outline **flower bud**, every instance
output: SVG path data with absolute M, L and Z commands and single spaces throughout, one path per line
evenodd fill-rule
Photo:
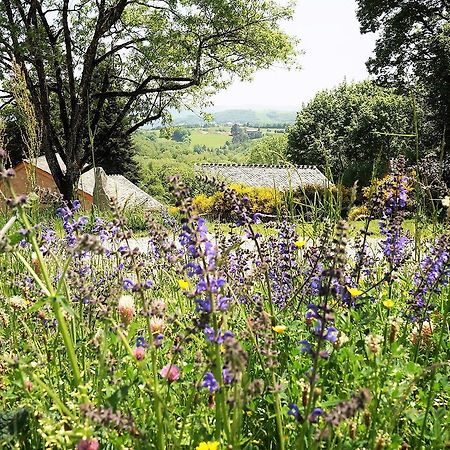
M 145 354 L 146 352 L 144 347 L 139 346 L 134 349 L 133 352 L 134 357 L 139 361 L 141 361 L 145 358 Z
M 152 317 L 150 320 L 150 330 L 152 334 L 161 334 L 163 331 L 165 327 L 165 323 L 163 319 L 156 317 Z
M 135 309 L 134 298 L 129 295 L 124 295 L 119 299 L 118 306 L 118 311 L 121 319 L 124 324 L 127 325 L 131 322 L 135 314 Z

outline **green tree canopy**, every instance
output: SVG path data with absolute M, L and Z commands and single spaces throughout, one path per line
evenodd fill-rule
M 321 91 L 298 113 L 296 123 L 290 128 L 288 140 L 288 158 L 296 164 L 314 164 L 325 170 L 329 168 L 335 180 L 342 178 L 345 183 L 350 184 L 357 180 L 363 183 L 368 182 L 375 164 L 383 172 L 389 159 L 401 152 L 413 150 L 415 140 L 404 136 L 394 136 L 390 134 L 410 134 L 413 129 L 413 112 L 409 98 L 397 94 L 391 89 L 382 88 L 369 81 L 351 84 L 343 83 L 334 89 Z
M 238 124 L 234 124 L 231 128 L 232 142 L 233 144 L 237 144 L 242 143 L 248 140 L 249 138 L 244 128 L 240 127 Z
M 183 142 L 190 143 L 191 136 L 191 132 L 187 129 L 176 128 L 173 132 L 171 137 L 173 141 L 179 142 Z
M 8 84 L 13 68 L 13 62 L 17 63 L 24 74 L 38 120 L 42 127 L 42 147 L 57 185 L 66 198 L 70 199 L 88 157 L 87 129 L 96 134 L 108 101 L 114 99 L 121 109 L 109 127 L 111 134 L 126 117 L 129 122 L 126 134 L 131 134 L 141 126 L 164 116 L 167 108 L 179 108 L 187 102 L 201 102 L 204 96 L 226 86 L 235 77 L 246 79 L 256 70 L 269 67 L 273 62 L 290 62 L 294 54 L 293 42 L 279 27 L 280 22 L 291 17 L 293 10 L 270 0 L 179 0 L 142 2 L 135 0 L 5 0 L 0 3 L 0 96 L 3 103 L 11 100 Z M 55 155 L 59 152 L 67 168 L 64 174 Z
M 279 133 L 264 137 L 254 144 L 251 149 L 249 159 L 249 164 L 279 164 L 286 161 L 287 135 Z
M 446 145 L 448 149 L 450 142 L 450 1 L 443 0 L 357 0 L 358 6 L 357 13 L 362 33 L 377 32 L 378 36 L 374 55 L 368 62 L 369 71 L 376 76 L 379 82 L 399 88 L 404 92 L 408 92 L 413 88 L 424 94 L 430 112 L 439 129 L 434 135 L 434 144 L 440 139 L 444 130 L 446 131 Z

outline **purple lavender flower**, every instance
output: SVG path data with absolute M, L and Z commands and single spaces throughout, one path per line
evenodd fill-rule
M 413 300 L 409 302 L 414 313 L 424 308 L 426 304 L 426 296 L 439 291 L 441 286 L 445 286 L 449 283 L 450 275 L 450 235 L 444 234 L 435 240 L 434 245 L 430 247 L 429 252 L 425 258 L 420 263 L 421 270 L 414 275 L 413 281 L 415 288 L 410 291 Z M 425 315 L 429 312 L 426 310 Z
M 213 328 L 209 326 L 206 326 L 204 330 L 204 333 L 207 341 L 212 342 L 214 342 L 215 338 L 215 333 Z
M 312 351 L 312 346 L 310 342 L 306 340 L 301 340 L 300 342 L 301 346 L 300 351 L 303 353 L 312 355 L 310 354 L 314 353 Z
M 204 329 L 204 333 L 207 341 L 210 342 L 214 342 L 220 344 L 222 344 L 228 337 L 232 337 L 234 336 L 232 332 L 228 331 L 227 331 L 222 334 L 220 330 L 216 333 L 215 333 L 213 328 L 207 325 Z
M 308 416 L 308 420 L 312 423 L 317 423 L 319 417 L 323 414 L 323 410 L 320 408 L 314 408 L 310 415 Z
M 205 388 L 209 389 L 210 393 L 213 393 L 219 389 L 219 385 L 212 372 L 207 372 L 204 376 L 203 381 L 201 385 L 204 389 Z
M 143 336 L 138 336 L 136 340 L 136 347 L 148 347 L 148 344 Z
M 289 403 L 288 408 L 289 406 L 288 415 L 295 417 L 294 418 L 298 421 L 296 422 L 303 423 L 304 421 L 304 420 L 297 405 L 294 403 Z
M 230 298 L 222 295 L 220 294 L 218 294 L 217 299 L 217 307 L 219 311 L 224 311 L 228 310 L 230 301 Z
M 197 299 L 195 300 L 197 304 L 197 310 L 198 312 L 209 313 L 212 311 L 211 301 L 208 297 L 207 299 Z
M 222 375 L 224 383 L 224 384 L 228 385 L 234 382 L 234 376 L 231 371 L 227 368 L 224 368 L 222 371 Z
M 132 280 L 128 278 L 124 278 L 123 283 L 123 288 L 126 290 L 132 290 L 135 284 Z

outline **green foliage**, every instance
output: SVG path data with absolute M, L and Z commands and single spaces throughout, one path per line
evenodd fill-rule
M 189 130 L 185 129 L 178 128 L 173 131 L 173 132 L 171 136 L 171 139 L 177 142 L 183 142 L 190 143 L 191 139 L 191 134 Z
M 248 140 L 250 138 L 249 137 L 245 129 L 236 124 L 235 124 L 231 127 L 232 143 L 235 144 L 239 144 L 244 142 Z
M 399 88 L 403 92 L 408 93 L 412 90 L 425 99 L 428 114 L 434 123 L 430 128 L 435 132 L 422 133 L 428 146 L 439 146 L 444 131 L 447 148 L 450 141 L 450 98 L 448 94 L 450 87 L 450 28 L 449 22 L 450 18 L 449 3 L 444 0 L 410 0 L 401 2 L 390 0 L 380 2 L 375 0 L 359 0 L 357 13 L 363 33 L 378 32 L 374 55 L 368 62 L 368 67 L 381 83 Z
M 385 183 L 372 198 L 385 206 L 384 223 L 380 227 L 383 239 L 374 240 L 369 220 L 357 239 L 347 239 L 347 224 L 332 217 L 308 224 L 283 220 L 257 224 L 241 202 L 259 210 L 273 201 L 270 195 L 253 196 L 247 187 L 235 186 L 237 194 L 232 214 L 238 213 L 242 227 L 231 226 L 226 234 L 212 229 L 192 211 L 190 199 L 180 193 L 180 223 L 164 215 L 158 222 L 148 219 L 149 235 L 135 242 L 129 224 L 144 225 L 144 220 L 115 211 L 108 217 L 80 217 L 84 212 L 64 209 L 58 228 L 44 220 L 31 221 L 30 205 L 20 202 L 0 218 L 0 265 L 0 340 L 3 348 L 0 363 L 0 448 L 41 449 L 223 450 L 359 449 L 446 448 L 449 442 L 450 360 L 449 222 L 429 237 L 422 235 L 413 241 L 403 228 L 403 213 L 411 191 L 400 189 L 414 183 L 415 173 L 391 175 L 401 184 Z M 304 197 L 317 195 L 312 188 L 304 189 Z
M 246 161 L 247 146 L 219 145 L 228 139 L 228 133 L 222 129 L 210 128 L 212 129 L 191 129 L 192 143 L 177 143 L 171 140 L 155 137 L 155 132 L 143 131 L 135 134 L 134 139 L 135 144 L 138 149 L 138 155 L 136 159 L 142 172 L 142 178 L 141 187 L 151 195 L 165 202 L 171 203 L 174 199 L 170 191 L 167 177 L 180 174 L 191 190 L 191 194 L 195 196 L 205 191 L 205 187 L 200 185 L 196 178 L 195 163 L 220 162 L 228 162 L 237 163 Z M 199 142 L 206 142 L 201 147 Z
M 279 164 L 286 161 L 286 151 L 288 142 L 286 134 L 273 134 L 265 137 L 254 144 L 251 148 L 248 163 L 253 164 Z
M 116 2 L 78 1 L 73 2 L 38 0 L 31 2 L 26 1 L 0 2 L 0 84 L 7 89 L 1 97 L 2 103 L 11 101 L 7 86 L 11 76 L 11 61 L 15 61 L 23 73 L 42 132 L 41 151 L 45 153 L 56 184 L 67 200 L 72 198 L 83 167 L 88 159 L 91 148 L 86 143 L 99 136 L 99 124 L 107 115 L 110 104 L 120 109 L 101 136 L 113 136 L 125 120 L 126 137 L 147 123 L 160 119 L 167 121 L 169 108 L 180 109 L 187 104 L 203 105 L 206 96 L 230 85 L 232 75 L 247 80 L 255 70 L 269 67 L 273 62 L 292 63 L 295 56 L 294 41 L 281 30 L 280 23 L 292 16 L 292 7 L 261 0 L 177 1 L 160 3 L 122 0 Z M 64 173 L 55 157 L 56 152 L 61 153 L 68 169 Z
M 288 158 L 296 164 L 311 164 L 319 166 L 327 173 L 331 173 L 335 180 L 342 180 L 347 185 L 351 185 L 358 179 L 363 185 L 369 182 L 373 173 L 385 173 L 389 159 L 400 153 L 413 154 L 415 145 L 413 137 L 413 112 L 410 99 L 397 94 L 391 89 L 382 88 L 369 81 L 350 84 L 344 83 L 332 90 L 321 91 L 298 113 L 296 124 L 290 128 L 288 142 Z
M 340 184 L 327 187 L 308 185 L 300 188 L 293 192 L 289 201 L 292 213 L 302 220 L 315 224 L 319 223 L 327 218 L 332 217 L 336 220 L 340 218 L 346 218 L 349 210 L 355 202 L 357 193 L 354 188 L 349 188 Z
M 95 165 L 103 168 L 108 175 L 119 174 L 124 176 L 133 182 L 138 183 L 141 177 L 141 172 L 136 160 L 137 150 L 133 142 L 131 135 L 127 133 L 128 121 L 124 119 L 117 123 L 118 116 L 120 113 L 121 107 L 114 100 L 109 102 L 104 108 L 104 113 L 99 121 L 93 142 L 92 142 L 95 161 Z M 86 163 L 92 165 L 94 161 L 92 157 L 92 152 L 86 150 Z M 111 132 L 110 126 L 117 122 L 114 132 Z

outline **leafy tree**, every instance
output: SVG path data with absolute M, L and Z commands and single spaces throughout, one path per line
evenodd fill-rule
M 358 6 L 357 14 L 361 25 L 361 33 L 378 32 L 374 56 L 368 62 L 369 71 L 376 76 L 379 82 L 400 88 L 404 93 L 414 88 L 425 95 L 426 102 L 439 131 L 425 137 L 433 144 L 440 140 L 444 130 L 447 150 L 450 144 L 450 2 L 446 0 L 357 0 Z
M 190 143 L 191 136 L 191 132 L 187 129 L 182 129 L 179 128 L 175 129 L 171 136 L 172 140 L 176 141 L 177 142 L 183 142 Z
M 208 149 L 205 145 L 196 144 L 193 149 L 194 153 L 200 154 L 209 150 Z
M 391 134 L 410 134 L 413 129 L 412 121 L 413 113 L 409 98 L 398 95 L 391 89 L 382 88 L 369 81 L 351 84 L 343 83 L 334 89 L 321 91 L 298 113 L 296 123 L 289 129 L 287 157 L 294 163 L 316 165 L 325 170 L 329 168 L 334 179 L 341 179 L 348 184 L 352 184 L 356 179 L 364 183 L 368 181 L 375 165 L 379 172 L 383 172 L 390 158 L 403 151 L 412 152 L 414 140 L 406 136 L 395 136 Z
M 94 137 L 93 145 L 94 151 L 95 165 L 103 167 L 107 174 L 121 174 L 133 182 L 138 182 L 140 178 L 140 170 L 135 160 L 136 150 L 131 135 L 127 133 L 127 120 L 124 119 L 112 133 L 109 125 L 114 123 L 121 109 L 117 102 L 110 100 L 105 108 Z M 83 169 L 86 170 L 93 166 L 92 151 L 87 150 L 85 158 L 87 166 Z M 87 136 L 85 142 L 90 142 Z
M 42 127 L 42 147 L 57 185 L 67 200 L 71 199 L 81 173 L 89 158 L 88 129 L 95 137 L 109 100 L 115 99 L 120 110 L 108 128 L 112 134 L 124 119 L 128 119 L 126 134 L 130 135 L 141 126 L 165 116 L 167 108 L 180 108 L 189 98 L 200 103 L 206 92 L 210 93 L 226 86 L 234 75 L 246 79 L 253 71 L 267 67 L 275 61 L 288 62 L 294 54 L 293 41 L 282 32 L 279 26 L 280 21 L 290 17 L 293 10 L 264 0 L 189 0 L 153 1 L 143 2 L 135 0 L 3 0 L 0 4 L 0 95 L 4 102 L 10 101 L 8 81 L 15 61 L 24 74 L 38 120 Z M 65 174 L 57 162 L 56 153 L 60 154 L 67 168 Z
M 231 129 L 232 141 L 233 144 L 237 144 L 242 143 L 248 140 L 249 138 L 245 130 L 238 125 L 234 124 Z
M 116 119 L 122 108 L 117 99 L 112 98 L 105 102 L 102 116 L 97 124 L 97 128 L 90 141 L 89 129 L 84 130 L 86 134 L 83 141 L 87 148 L 85 162 L 84 171 L 91 169 L 94 165 L 103 167 L 107 174 L 121 174 L 136 183 L 139 179 L 139 174 L 134 158 L 136 151 L 131 136 L 126 133 L 130 121 L 126 118 L 116 123 Z M 27 131 L 33 125 L 20 108 L 14 105 L 8 105 L 0 114 L 6 125 L 5 134 L 6 148 L 8 152 L 11 164 L 15 165 L 25 158 L 29 157 L 27 149 Z M 114 130 L 109 127 L 113 122 L 117 124 Z
M 252 146 L 248 162 L 252 164 L 279 164 L 285 162 L 286 158 L 287 138 L 287 134 L 275 134 L 264 137 Z

